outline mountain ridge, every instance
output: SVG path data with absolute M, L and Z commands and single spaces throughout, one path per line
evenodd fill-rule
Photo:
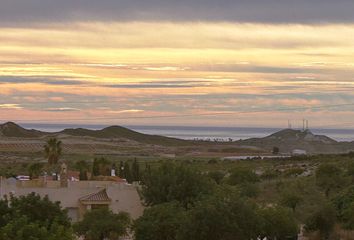
M 150 135 L 137 132 L 121 126 L 111 126 L 98 130 L 93 130 L 82 128 L 68 128 L 58 132 L 49 133 L 33 129 L 26 129 L 19 125 L 13 122 L 7 122 L 0 125 L 0 136 L 4 137 L 23 138 L 27 138 L 54 137 L 60 135 L 67 135 L 81 137 L 89 137 L 105 139 L 124 138 L 135 141 L 148 144 L 182 145 L 186 143 L 190 141 L 179 139 L 156 135 Z
M 99 130 L 93 130 L 82 128 L 68 128 L 58 132 L 52 133 L 44 132 L 33 129 L 26 129 L 13 122 L 8 122 L 0 126 L 0 137 L 16 138 L 23 139 L 55 137 L 71 136 L 76 137 L 90 137 L 100 141 L 104 139 L 125 139 L 147 145 L 156 145 L 172 147 L 187 147 L 198 146 L 207 149 L 207 146 L 218 146 L 220 147 L 228 145 L 238 148 L 251 147 L 262 149 L 266 152 L 271 152 L 274 147 L 278 147 L 283 152 L 291 153 L 295 149 L 301 149 L 305 150 L 309 153 L 345 153 L 354 150 L 354 142 L 339 142 L 329 137 L 322 135 L 315 135 L 309 130 L 305 130 L 285 129 L 281 130 L 262 138 L 252 138 L 229 142 L 210 142 L 190 140 L 186 140 L 156 135 L 151 135 L 137 132 L 121 126 L 111 126 L 103 128 Z

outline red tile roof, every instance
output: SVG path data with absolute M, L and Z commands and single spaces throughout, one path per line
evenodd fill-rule
M 108 196 L 106 189 L 102 189 L 101 191 L 94 193 L 90 194 L 80 198 L 79 201 L 82 202 L 88 201 L 91 202 L 110 202 L 111 200 Z

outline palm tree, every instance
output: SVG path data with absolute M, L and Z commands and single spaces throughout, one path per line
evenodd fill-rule
M 52 139 L 49 139 L 44 147 L 45 155 L 48 160 L 49 165 L 58 163 L 59 157 L 61 156 L 62 152 L 62 146 L 61 148 L 62 143 L 63 142 L 59 141 L 55 138 L 50 138 Z

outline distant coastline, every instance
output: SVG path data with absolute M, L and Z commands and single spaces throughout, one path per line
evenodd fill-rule
M 215 140 L 213 139 L 227 140 L 230 138 L 233 140 L 247 139 L 252 138 L 258 138 L 265 137 L 282 129 L 280 128 L 265 128 L 243 127 L 206 127 L 184 126 L 161 126 L 123 125 L 123 126 L 138 132 L 155 135 L 165 136 L 183 139 L 206 139 Z M 62 124 L 22 123 L 21 125 L 26 128 L 39 130 L 49 132 L 57 132 L 67 128 L 84 128 L 98 130 L 108 126 L 109 125 L 87 124 Z M 354 141 L 354 129 L 310 129 L 314 134 L 325 135 L 339 141 Z

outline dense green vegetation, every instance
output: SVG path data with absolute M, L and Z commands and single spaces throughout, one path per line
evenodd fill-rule
M 182 164 L 163 163 L 161 166 L 145 174 L 143 180 L 142 195 L 145 203 L 151 207 L 144 211 L 144 215 L 134 223 L 134 227 L 136 240 L 170 239 L 175 240 L 221 240 L 244 239 L 256 239 L 259 235 L 271 239 L 294 239 L 297 234 L 298 226 L 291 210 L 280 206 L 265 207 L 258 204 L 253 199 L 243 195 L 242 191 L 246 183 L 254 184 L 259 179 L 251 170 L 243 168 L 234 168 L 223 184 L 219 185 L 205 174 L 197 171 L 190 166 Z
M 253 239 L 257 236 L 262 236 L 271 239 L 290 239 L 295 238 L 302 224 L 310 239 L 351 239 L 347 236 L 354 236 L 351 232 L 354 228 L 354 157 L 352 153 L 340 155 L 326 155 L 293 157 L 289 159 L 231 161 L 195 159 L 175 161 L 167 163 L 164 161 L 151 163 L 143 178 L 143 185 L 141 193 L 145 202 L 149 207 L 144 214 L 134 225 L 136 240 L 161 239 L 174 239 L 178 240 L 199 239 L 221 240 L 226 239 Z
M 101 208 L 103 209 L 98 209 L 87 212 L 84 218 L 81 222 L 74 224 L 74 230 L 78 236 L 81 236 L 88 240 L 102 240 L 106 239 L 115 240 L 119 240 L 121 236 L 126 236 L 128 233 L 128 228 L 130 224 L 130 218 L 128 214 L 123 212 L 116 214 L 105 208 Z
M 43 198 L 33 193 L 27 196 L 18 197 L 10 196 L 4 200 L 0 200 L 0 239 L 7 240 L 26 240 L 30 239 L 43 240 L 74 240 L 73 234 L 70 222 L 65 210 L 61 209 L 60 204 L 51 202 L 47 197 Z

